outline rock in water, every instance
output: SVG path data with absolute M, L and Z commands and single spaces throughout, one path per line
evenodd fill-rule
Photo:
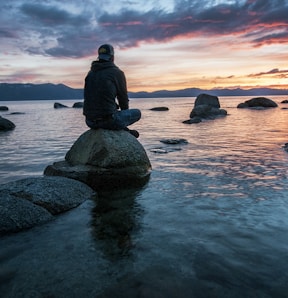
M 48 221 L 53 220 L 56 215 L 76 207 L 82 203 L 87 199 L 91 198 L 95 193 L 92 189 L 83 183 L 62 177 L 37 177 L 33 178 L 27 178 L 0 185 L 0 235 L 13 232 L 16 232 L 42 224 Z
M 201 105 L 208 105 L 215 108 L 220 108 L 220 103 L 218 97 L 216 96 L 211 95 L 207 94 L 199 94 L 196 99 L 194 105 L 194 107 Z
M 3 118 L 0 115 L 0 131 L 3 130 L 3 131 L 12 130 L 16 127 L 14 123 L 7 119 Z
M 101 189 L 121 188 L 127 186 L 137 186 L 147 182 L 151 171 L 151 165 L 147 155 L 143 147 L 138 140 L 126 131 L 116 131 L 100 129 L 94 130 L 90 129 L 81 135 L 66 154 L 64 161 L 56 162 L 45 169 L 44 174 L 50 176 L 62 176 L 75 179 L 84 182 L 96 190 Z
M 216 96 L 211 95 L 207 94 L 201 94 L 197 96 L 197 97 L 194 104 L 194 108 L 192 110 L 190 114 L 190 119 L 183 122 L 184 123 L 189 124 L 194 123 L 198 123 L 202 121 L 202 119 L 214 119 L 217 117 L 221 116 L 225 116 L 227 115 L 227 111 L 223 109 L 220 108 L 220 103 L 218 97 Z
M 244 103 L 240 103 L 237 107 L 238 108 L 270 108 L 279 106 L 277 104 L 277 103 L 270 99 L 263 97 L 257 97 L 246 101 Z

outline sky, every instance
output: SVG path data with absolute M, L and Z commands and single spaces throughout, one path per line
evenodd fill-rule
M 264 87 L 288 89 L 288 0 L 119 0 L 57 0 L 35 1 L 8 0 L 0 4 L 0 83 L 29 83 L 40 84 L 45 83 L 64 84 L 73 88 L 83 88 L 84 80 L 92 61 L 97 59 L 97 51 L 100 44 L 111 43 L 115 50 L 115 63 L 126 75 L 128 90 L 132 92 L 142 91 L 175 90 L 190 88 L 212 89 L 217 88 L 236 88 L 249 89 L 255 87 Z

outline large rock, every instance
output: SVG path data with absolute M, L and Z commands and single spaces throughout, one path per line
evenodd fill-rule
M 194 105 L 194 107 L 201 105 L 208 105 L 215 108 L 220 108 L 220 103 L 218 97 L 216 96 L 211 95 L 203 93 L 204 94 L 199 94 L 196 99 Z
M 94 130 L 91 129 L 82 134 L 76 141 L 67 153 L 64 161 L 56 162 L 45 169 L 44 174 L 51 176 L 62 176 L 75 179 L 83 182 L 95 189 L 107 189 L 139 185 L 147 182 L 151 169 L 151 165 L 147 155 L 143 147 L 136 138 L 126 131 L 116 131 L 100 129 Z
M 0 116 L 0 131 L 2 130 L 6 131 L 7 130 L 12 130 L 16 127 L 14 123 L 9 120 L 4 118 Z
M 263 97 L 258 97 L 245 101 L 244 103 L 240 103 L 237 107 L 238 108 L 266 108 L 277 107 L 278 105 L 273 100 Z
M 190 114 L 190 119 L 182 122 L 187 124 L 198 123 L 202 121 L 202 119 L 214 119 L 217 117 L 221 116 L 225 116 L 227 115 L 227 111 L 223 109 L 220 109 L 220 103 L 218 97 L 216 96 L 211 95 L 207 94 L 201 94 L 197 96 L 197 97 L 194 104 L 194 108 L 192 110 Z
M 91 188 L 83 183 L 63 177 L 37 177 L 35 178 L 28 178 L 15 181 L 0 185 L 0 234 L 3 234 L 11 232 L 17 232 L 46 222 L 53 219 L 55 215 L 66 211 L 76 207 L 95 194 Z

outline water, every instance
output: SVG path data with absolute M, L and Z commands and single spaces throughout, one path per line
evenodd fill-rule
M 237 104 L 250 97 L 220 97 L 221 107 L 228 111 L 227 117 L 192 125 L 182 124 L 188 119 L 195 98 L 151 99 L 131 99 L 131 106 L 142 109 L 142 119 L 132 127 L 141 131 L 139 140 L 143 145 L 151 162 L 153 169 L 149 182 L 142 189 L 130 189 L 109 193 L 101 193 L 98 202 L 88 200 L 78 208 L 59 216 L 51 223 L 17 234 L 0 238 L 0 297 L 188 297 L 288 297 L 288 207 L 287 170 L 288 153 L 281 148 L 287 141 L 287 112 L 280 103 L 288 96 L 268 96 L 279 104 L 278 109 L 256 110 L 236 109 Z M 53 109 L 53 101 L 31 102 L 0 102 L 10 108 L 0 115 L 16 123 L 16 130 L 0 134 L 1 159 L 0 164 L 0 184 L 26 177 L 42 175 L 46 166 L 56 161 L 63 160 L 66 153 L 78 137 L 87 130 L 81 109 Z M 185 138 L 189 144 L 168 145 L 161 143 L 160 139 Z M 170 111 L 156 112 L 148 109 L 159 106 L 168 106 Z M 75 101 L 62 101 L 70 107 Z M 12 112 L 24 112 L 19 115 L 8 115 Z

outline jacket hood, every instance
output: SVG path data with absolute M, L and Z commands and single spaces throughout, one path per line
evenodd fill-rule
M 108 62 L 93 61 L 91 65 L 91 69 L 89 70 L 94 71 L 96 71 L 109 68 L 115 67 L 117 66 L 113 63 L 115 62 L 107 61 Z

